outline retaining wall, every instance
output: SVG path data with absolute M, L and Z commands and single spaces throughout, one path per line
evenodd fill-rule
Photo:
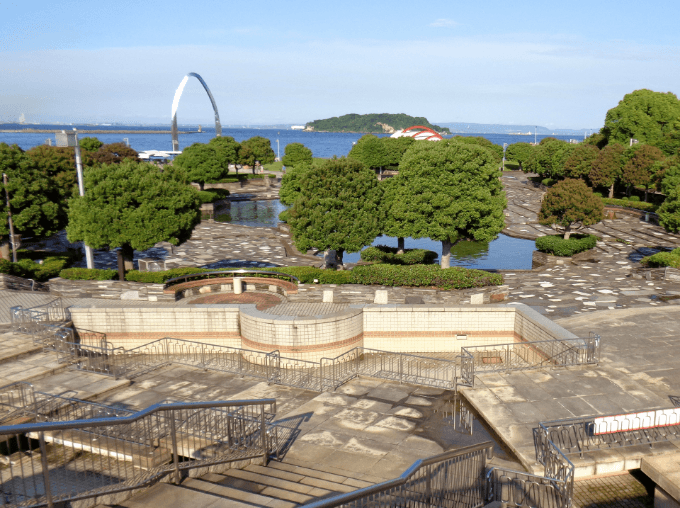
M 139 283 L 135 282 L 72 280 L 55 278 L 48 281 L 50 292 L 56 296 L 75 298 L 92 298 L 122 300 L 153 301 L 164 302 L 162 301 L 175 302 L 175 293 L 169 294 L 164 293 L 164 284 Z

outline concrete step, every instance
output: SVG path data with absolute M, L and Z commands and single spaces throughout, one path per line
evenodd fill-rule
M 174 508 L 183 508 L 187 507 L 196 508 L 253 508 L 253 503 L 234 500 L 225 501 L 222 497 L 211 493 L 166 483 L 160 483 L 137 495 L 116 505 L 125 508 L 147 508 L 151 507 Z
M 291 508 L 297 506 L 297 502 L 288 501 L 228 486 L 214 483 L 200 479 L 188 478 L 182 482 L 181 486 L 185 488 L 219 497 L 230 502 L 227 506 L 232 506 L 231 503 L 246 503 L 250 506 L 263 506 L 275 508 Z M 240 506 L 235 504 L 233 506 Z

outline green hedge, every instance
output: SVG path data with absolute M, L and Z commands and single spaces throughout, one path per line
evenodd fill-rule
M 655 212 L 660 206 L 653 203 L 651 203 L 636 201 L 629 199 L 602 198 L 603 203 L 606 205 L 613 205 L 625 207 L 651 212 Z
M 680 247 L 669 252 L 659 252 L 651 256 L 645 257 L 640 261 L 642 265 L 650 267 L 669 267 L 680 268 Z
M 301 283 L 308 284 L 317 281 L 321 284 L 374 284 L 392 286 L 417 286 L 438 287 L 444 289 L 460 289 L 502 284 L 502 275 L 483 271 L 456 267 L 443 270 L 436 265 L 412 265 L 404 266 L 384 264 L 358 266 L 350 271 L 341 271 L 325 270 L 313 267 L 284 267 L 256 268 L 252 270 L 276 271 L 292 275 L 298 278 Z M 202 268 L 179 268 L 160 272 L 149 272 L 129 271 L 126 275 L 126 280 L 145 283 L 164 283 L 169 279 L 185 275 L 208 272 L 234 270 L 230 268 L 218 270 Z M 113 270 L 101 270 L 71 269 L 60 272 L 62 278 L 76 280 L 112 280 L 117 273 Z M 244 275 L 250 277 L 258 277 L 257 273 Z M 261 277 L 273 277 L 262 273 Z M 278 277 L 284 280 L 289 280 L 285 277 Z
M 548 235 L 536 239 L 535 243 L 537 250 L 550 254 L 568 257 L 581 252 L 594 248 L 597 241 L 597 237 L 593 235 L 573 235 L 566 241 L 562 235 Z
M 66 252 L 50 253 L 39 251 L 33 251 L 21 250 L 17 251 L 18 262 L 14 263 L 4 259 L 0 260 L 0 273 L 22 277 L 39 281 L 46 281 L 57 276 L 63 269 L 71 265 L 79 260 L 81 256 L 80 252 L 74 249 L 70 249 Z M 36 262 L 42 259 L 42 264 Z
M 390 247 L 383 245 L 378 245 L 369 247 L 363 250 L 360 255 L 363 261 L 401 265 L 431 264 L 437 259 L 438 255 L 436 252 L 423 249 L 405 249 L 404 254 L 397 254 L 398 248 L 394 247 Z
M 212 203 L 219 200 L 223 199 L 229 196 L 229 191 L 225 189 L 208 189 L 210 190 L 199 191 L 199 198 L 202 204 L 208 203 Z
M 77 268 L 68 268 L 59 272 L 59 277 L 69 280 L 95 280 L 99 281 L 114 280 L 118 280 L 118 274 L 117 270 L 111 269 L 99 269 Z
M 491 273 L 479 270 L 462 268 L 458 267 L 443 269 L 436 265 L 419 265 L 403 266 L 382 264 L 357 266 L 351 271 L 353 284 L 375 284 L 389 286 L 421 286 L 436 287 L 444 289 L 460 289 L 503 284 L 502 278 L 500 274 Z

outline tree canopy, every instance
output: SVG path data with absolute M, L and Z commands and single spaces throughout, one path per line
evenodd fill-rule
M 418 238 L 426 237 L 442 242 L 443 252 L 441 263 L 442 269 L 450 266 L 450 248 L 461 240 L 492 241 L 504 228 L 504 210 L 506 201 L 500 180 L 500 171 L 492 153 L 481 146 L 459 143 L 425 142 L 415 144 L 404 154 L 393 186 L 388 227 L 393 234 L 401 232 L 398 236 Z
M 105 144 L 95 137 L 84 137 L 79 140 L 79 144 L 82 149 L 92 152 L 96 151 Z
M 282 160 L 283 165 L 290 167 L 294 167 L 302 164 L 311 165 L 313 158 L 311 150 L 306 147 L 301 143 L 293 143 L 287 144 L 284 151 L 284 156 Z
M 241 145 L 232 137 L 228 136 L 219 136 L 211 139 L 208 144 L 211 147 L 215 150 L 215 155 L 219 164 L 228 170 L 228 165 L 238 163 L 239 153 Z
M 657 211 L 659 218 L 659 224 L 670 232 L 676 233 L 680 232 L 680 186 L 677 186 L 669 191 L 666 198 L 661 206 Z
M 620 178 L 622 173 L 624 146 L 617 143 L 612 143 L 602 148 L 592 163 L 591 169 L 588 177 L 591 183 L 596 187 L 609 187 L 609 198 L 613 198 L 614 186 L 615 182 Z
M 84 177 L 86 192 L 84 197 L 76 196 L 69 201 L 67 236 L 71 242 L 82 241 L 94 248 L 121 247 L 126 261 L 126 269 L 131 269 L 133 249 L 146 250 L 162 240 L 177 245 L 189 239 L 192 231 L 200 220 L 200 202 L 197 190 L 168 176 L 152 164 L 127 161 L 117 164 L 108 164 L 86 168 Z
M 70 198 L 74 193 L 77 193 L 77 175 L 75 161 L 75 149 L 72 147 L 58 147 L 43 145 L 38 145 L 26 151 L 26 155 L 30 157 L 40 171 L 51 180 L 56 194 L 51 198 L 56 201 L 61 201 L 64 208 L 66 207 L 66 200 Z
M 583 179 L 590 174 L 594 160 L 598 157 L 600 151 L 597 146 L 591 145 L 579 144 L 572 150 L 564 163 L 564 176 L 568 178 L 579 178 Z
M 663 164 L 660 175 L 661 181 L 660 190 L 667 196 L 677 188 L 680 187 L 680 155 L 672 158 L 667 159 Z
M 523 168 L 525 163 L 531 156 L 535 147 L 529 143 L 523 142 L 517 142 L 509 145 L 506 150 L 506 159 L 511 161 L 515 161 L 519 163 L 521 169 Z
M 271 146 L 271 143 L 269 139 L 259 136 L 255 136 L 242 142 L 239 154 L 240 163 L 245 165 L 254 166 L 256 161 L 259 161 L 262 165 L 274 162 L 276 155 Z
M 84 165 L 92 166 L 100 164 L 118 164 L 127 159 L 134 161 L 138 161 L 138 153 L 133 149 L 121 142 L 117 143 L 103 144 L 94 152 L 86 151 L 83 155 L 83 161 Z
M 314 247 L 320 250 L 335 249 L 341 263 L 344 252 L 357 252 L 372 242 L 379 233 L 380 217 L 380 190 L 376 176 L 359 161 L 350 158 L 330 159 L 323 164 L 311 167 L 301 176 L 299 196 L 294 202 L 288 221 L 294 243 L 302 253 Z
M 0 174 L 7 174 L 8 181 L 6 189 L 0 178 L 0 235 L 9 235 L 8 218 L 8 212 L 6 204 L 5 190 L 9 192 L 11 210 L 15 234 L 43 237 L 49 236 L 59 231 L 63 227 L 65 216 L 61 212 L 59 203 L 54 201 L 55 190 L 50 180 L 37 166 L 33 160 L 16 145 L 9 146 L 4 143 L 0 143 Z
M 528 158 L 523 165 L 524 172 L 533 172 L 543 177 L 549 177 L 554 179 L 558 179 L 564 177 L 564 166 L 566 161 L 577 146 L 555 138 L 544 138 L 540 143 L 530 154 Z
M 496 144 L 481 136 L 463 136 L 457 135 L 449 140 L 449 143 L 454 142 L 476 145 L 486 148 L 492 152 L 497 163 L 500 165 L 502 161 L 503 154 L 503 150 L 502 146 Z
M 645 187 L 645 202 L 647 199 L 647 190 L 651 187 L 655 181 L 656 171 L 655 163 L 664 159 L 664 155 L 662 151 L 654 146 L 642 144 L 637 144 L 627 149 L 623 155 L 625 162 L 622 173 L 622 181 L 629 186 L 636 186 L 640 185 Z
M 554 185 L 544 196 L 538 218 L 540 224 L 564 228 L 564 238 L 568 240 L 574 226 L 588 226 L 600 222 L 603 218 L 604 204 L 582 180 L 576 179 L 566 179 Z
M 625 95 L 618 105 L 607 112 L 604 127 L 602 131 L 607 138 L 609 142 L 615 141 L 627 145 L 631 138 L 638 139 L 640 143 L 655 143 L 671 130 L 674 124 L 680 117 L 680 102 L 675 94 L 669 92 L 665 93 L 652 91 L 647 89 L 641 89 Z
M 176 175 L 187 183 L 193 182 L 198 183 L 201 190 L 203 189 L 206 182 L 214 182 L 220 180 L 228 175 L 228 165 L 220 153 L 220 147 L 214 144 L 209 144 L 195 143 L 184 149 L 181 154 L 176 157 L 173 162 L 173 166 Z

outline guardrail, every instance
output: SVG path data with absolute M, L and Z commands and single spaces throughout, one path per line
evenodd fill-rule
M 501 344 L 478 346 L 461 347 L 461 378 L 460 383 L 469 386 L 474 386 L 474 376 L 481 373 L 524 370 L 552 367 L 561 367 L 581 365 L 596 364 L 600 362 L 600 336 L 592 333 L 586 338 L 580 338 L 525 342 L 517 342 Z
M 286 277 L 292 282 L 299 283 L 299 278 L 292 275 L 281 272 L 257 270 L 240 269 L 236 270 L 226 270 L 205 272 L 185 275 L 169 279 L 164 283 L 164 289 L 179 281 L 186 282 L 190 279 L 194 278 L 198 279 L 207 278 L 211 276 L 223 277 L 235 274 L 251 274 L 260 275 L 258 274 L 274 275 L 278 277 Z
M 499 468 L 493 468 L 486 474 L 487 502 L 498 501 L 503 506 L 519 508 L 570 508 L 573 492 L 568 489 L 565 481 L 542 477 L 522 472 L 512 471 Z
M 35 412 L 35 397 L 32 383 L 20 381 L 0 387 L 0 425 L 26 415 L 26 412 Z
M 0 445 L 10 453 L 10 461 L 0 469 L 0 490 L 3 495 L 3 506 L 53 506 L 57 503 L 82 499 L 140 488 L 169 475 L 178 483 L 185 471 L 241 460 L 259 458 L 266 464 L 270 450 L 277 447 L 275 432 L 267 433 L 268 423 L 275 411 L 275 399 L 254 400 L 222 401 L 180 403 L 176 402 L 157 404 L 136 413 L 103 418 L 95 416 L 102 408 L 91 405 L 78 413 L 86 419 L 48 422 L 0 427 Z

